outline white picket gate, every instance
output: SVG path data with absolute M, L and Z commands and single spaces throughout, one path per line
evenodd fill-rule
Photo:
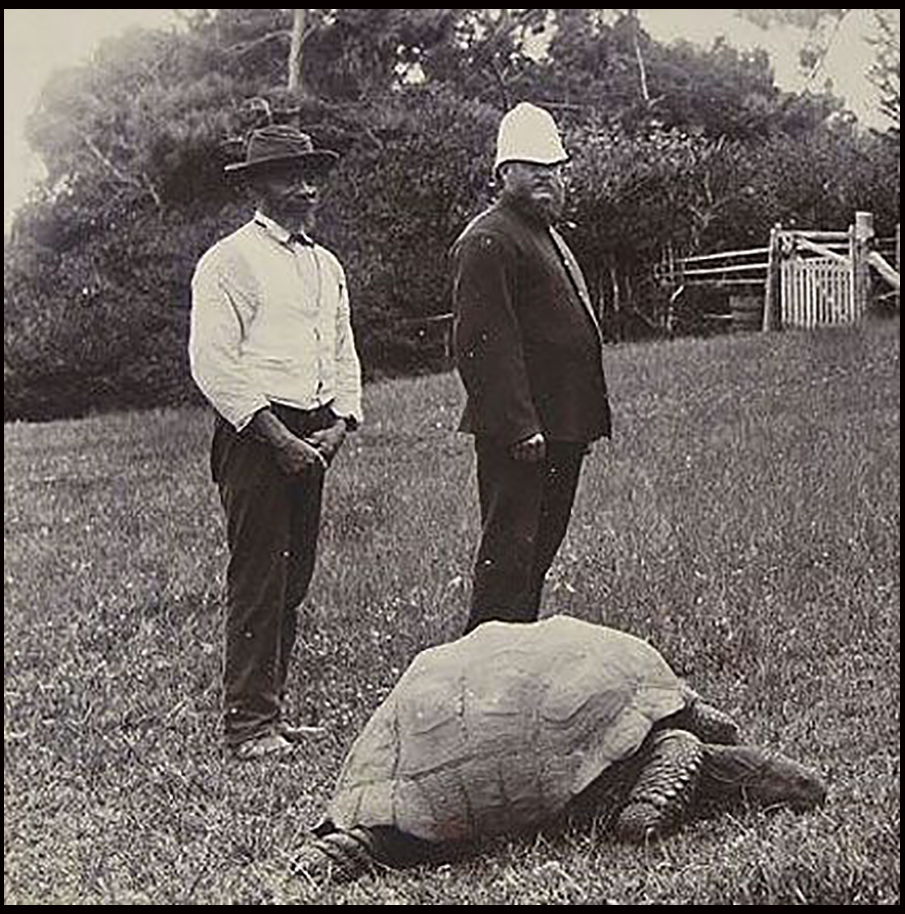
M 781 261 L 781 284 L 780 289 L 782 322 L 784 326 L 810 328 L 854 323 L 860 316 L 856 307 L 854 272 L 851 256 L 830 256 L 822 255 L 797 245 Z
M 874 247 L 876 242 L 872 213 L 859 211 L 848 231 L 809 231 L 781 229 L 778 225 L 771 236 L 771 263 L 775 282 L 771 282 L 768 274 L 768 298 L 771 286 L 778 297 L 780 325 L 806 328 L 852 324 L 863 318 L 870 306 L 872 294 L 872 269 L 898 290 L 898 240 L 896 244 L 896 268 L 892 267 Z M 773 305 L 765 321 L 765 327 L 774 326 Z

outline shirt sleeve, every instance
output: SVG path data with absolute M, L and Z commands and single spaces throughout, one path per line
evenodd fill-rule
M 502 240 L 490 234 L 476 233 L 462 239 L 453 252 L 453 300 L 455 315 L 455 343 L 457 367 L 467 393 L 474 433 L 492 437 L 507 445 L 522 441 L 541 431 L 541 424 L 534 406 L 524 352 L 521 330 L 513 298 L 515 286 L 513 254 Z
M 197 266 L 192 282 L 192 304 L 189 349 L 190 366 L 193 379 L 213 408 L 239 432 L 249 424 L 256 412 L 269 405 L 269 400 L 263 393 L 250 385 L 240 366 L 240 348 L 243 336 L 242 320 L 235 294 L 231 289 L 220 258 L 215 248 L 203 257 Z
M 358 424 L 363 421 L 361 369 L 356 348 L 351 320 L 351 309 L 348 288 L 342 268 L 337 261 L 338 281 L 340 285 L 338 306 L 336 318 L 336 393 L 333 408 L 338 416 L 352 416 Z

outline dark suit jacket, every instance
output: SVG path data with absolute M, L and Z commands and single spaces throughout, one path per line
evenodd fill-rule
M 580 268 L 560 235 L 528 218 L 509 202 L 500 201 L 474 220 L 457 240 L 452 249 L 456 363 L 468 397 L 459 429 L 510 445 L 541 432 L 550 440 L 586 443 L 611 434 L 611 419 L 602 360 L 602 340 Z

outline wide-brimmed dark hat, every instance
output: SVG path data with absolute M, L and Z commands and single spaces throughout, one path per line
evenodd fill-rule
M 274 170 L 295 169 L 325 172 L 335 164 L 340 156 L 336 151 L 325 149 L 315 149 L 311 137 L 295 128 L 285 125 L 274 125 L 255 130 L 248 141 L 245 161 L 226 165 L 225 171 L 232 174 L 250 176 Z

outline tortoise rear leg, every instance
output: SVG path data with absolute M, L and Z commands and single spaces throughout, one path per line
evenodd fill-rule
M 337 883 L 352 881 L 367 873 L 377 872 L 387 867 L 406 867 L 429 858 L 432 845 L 403 833 L 392 827 L 370 827 L 356 826 L 348 830 L 336 829 L 326 822 L 326 827 L 319 827 L 315 832 L 315 837 L 304 845 L 290 865 L 294 874 L 321 882 L 331 881 Z
M 623 840 L 639 842 L 658 838 L 676 826 L 688 807 L 694 794 L 704 757 L 704 746 L 695 735 L 686 731 L 669 729 L 655 732 L 645 750 L 641 771 L 617 820 L 616 835 Z
M 293 874 L 320 882 L 348 882 L 379 868 L 377 835 L 370 828 L 354 827 L 349 830 L 336 829 L 307 842 L 292 861 L 290 867 Z

